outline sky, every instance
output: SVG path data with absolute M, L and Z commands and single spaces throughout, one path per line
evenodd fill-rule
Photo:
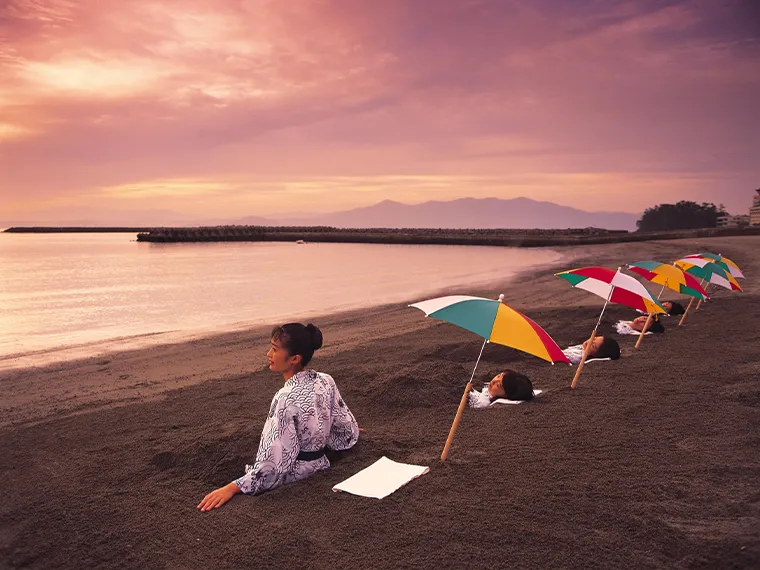
M 0 219 L 22 219 L 36 213 L 54 220 L 76 212 L 169 210 L 186 216 L 226 218 L 328 212 L 370 205 L 386 199 L 409 203 L 470 197 L 528 197 L 587 210 L 640 212 L 656 204 L 684 200 L 721 203 L 732 213 L 745 213 L 760 182 L 760 3 L 755 0 L 693 1 L 615 0 L 152 0 L 1 0 L 0 5 Z

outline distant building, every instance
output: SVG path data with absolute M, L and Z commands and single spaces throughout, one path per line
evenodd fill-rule
M 760 188 L 755 190 L 756 194 L 754 198 L 752 207 L 750 209 L 749 217 L 749 221 L 750 225 L 760 225 Z
M 737 215 L 733 216 L 727 213 L 723 213 L 718 216 L 717 221 L 717 227 L 721 228 L 740 227 L 746 226 L 750 225 L 750 216 L 745 214 L 743 215 Z

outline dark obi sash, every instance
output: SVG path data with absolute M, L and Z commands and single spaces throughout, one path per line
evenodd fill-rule
M 321 458 L 326 455 L 326 447 L 316 451 L 300 451 L 296 459 L 302 461 L 313 461 Z

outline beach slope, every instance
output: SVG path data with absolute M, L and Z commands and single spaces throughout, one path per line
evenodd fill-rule
M 760 236 L 600 245 L 573 250 L 574 262 L 484 290 L 458 292 L 495 297 L 504 292 L 507 303 L 535 319 L 563 346 L 580 342 L 590 335 L 603 301 L 553 276 L 552 272 L 582 265 L 614 265 L 645 259 L 667 260 L 698 251 L 720 252 L 742 265 L 744 293 L 720 291 L 679 329 L 676 318 L 665 319 L 666 333 L 648 336 L 636 351 L 634 337 L 618 337 L 623 355 L 619 361 L 588 364 L 575 391 L 568 388 L 574 368 L 547 363 L 498 345 L 487 345 L 476 378 L 480 383 L 507 366 L 525 372 L 544 393 L 534 402 L 479 411 L 466 410 L 447 463 L 438 460 L 460 397 L 481 347 L 477 336 L 425 317 L 418 311 L 397 305 L 313 319 L 324 331 L 326 348 L 316 354 L 313 365 L 333 376 L 364 431 L 354 451 L 333 458 L 332 469 L 258 497 L 237 496 L 222 508 L 204 515 L 194 508 L 207 492 L 232 480 L 253 460 L 269 402 L 283 380 L 265 369 L 267 327 L 171 345 L 5 374 L 0 383 L 0 476 L 4 493 L 0 514 L 0 566 L 11 568 L 257 568 L 291 566 L 310 568 L 617 568 L 756 568 L 760 566 L 760 340 Z M 332 486 L 382 457 L 431 466 L 431 471 L 380 502 L 331 491 Z M 610 334 L 615 320 L 634 317 L 630 310 L 615 305 L 607 311 L 599 331 Z

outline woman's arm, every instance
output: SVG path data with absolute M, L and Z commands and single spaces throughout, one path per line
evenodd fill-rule
M 244 475 L 234 482 L 244 494 L 256 495 L 275 488 L 283 484 L 287 475 L 291 470 L 300 451 L 297 430 L 299 408 L 287 405 L 285 396 L 280 397 L 276 396 L 263 430 L 256 460 L 252 468 Z
M 197 508 L 204 512 L 221 506 L 238 493 L 259 494 L 283 484 L 286 475 L 291 469 L 300 450 L 296 430 L 297 409 L 287 407 L 285 399 L 278 394 L 273 400 L 268 417 L 263 429 L 255 464 L 240 478 L 206 495 Z
M 334 384 L 333 396 L 331 406 L 332 426 L 327 441 L 327 447 L 332 450 L 341 451 L 349 449 L 358 441 L 359 433 L 358 423 L 350 410 L 343 400 L 338 389 Z

